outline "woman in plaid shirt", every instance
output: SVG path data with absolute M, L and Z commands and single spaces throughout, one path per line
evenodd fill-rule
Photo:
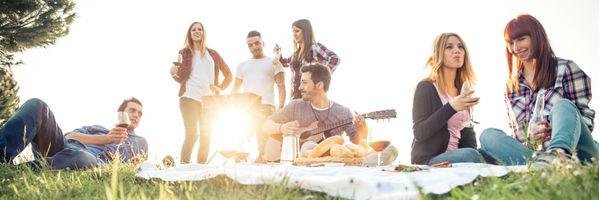
M 310 21 L 306 19 L 301 19 L 296 21 L 292 24 L 292 28 L 294 39 L 294 52 L 290 58 L 280 58 L 280 62 L 285 67 L 291 67 L 292 75 L 291 100 L 301 98 L 301 94 L 299 88 L 301 77 L 300 67 L 315 62 L 328 66 L 332 72 L 334 72 L 339 63 L 339 59 L 336 54 L 328 49 L 323 45 L 315 41 L 313 30 Z M 280 48 L 277 44 L 275 47 L 275 52 L 279 52 Z
M 520 15 L 506 25 L 504 32 L 509 75 L 506 91 L 506 102 L 508 106 L 508 114 L 512 120 L 511 124 L 514 132 L 513 137 L 508 136 L 501 130 L 492 128 L 484 130 L 480 138 L 481 146 L 483 151 L 495 160 L 509 165 L 522 164 L 534 159 L 531 168 L 537 169 L 546 167 L 555 162 L 576 155 L 581 161 L 590 161 L 592 157 L 598 157 L 598 148 L 591 135 L 595 111 L 589 108 L 588 104 L 592 97 L 590 78 L 572 61 L 559 58 L 555 56 L 549 43 L 545 31 L 540 22 L 530 15 Z M 527 138 L 524 133 L 525 126 L 530 121 L 535 103 L 538 94 L 544 94 L 545 107 L 541 111 L 542 121 L 537 124 L 543 128 L 527 135 L 542 143 L 542 148 L 547 151 L 536 152 L 526 147 Z

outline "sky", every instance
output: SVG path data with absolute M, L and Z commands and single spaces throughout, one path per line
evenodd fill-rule
M 184 129 L 178 103 L 179 84 L 171 79 L 169 69 L 183 43 L 188 26 L 195 21 L 203 22 L 207 36 L 207 46 L 218 51 L 234 73 L 239 63 L 251 57 L 244 38 L 251 29 L 260 31 L 265 42 L 264 52 L 271 57 L 274 44 L 281 45 L 283 56 L 288 56 L 293 52 L 291 25 L 296 20 L 305 18 L 311 20 L 316 40 L 339 55 L 341 62 L 333 75 L 328 97 L 334 101 L 362 113 L 386 109 L 397 109 L 397 118 L 382 122 L 368 121 L 373 140 L 388 139 L 400 150 L 397 162 L 410 163 L 410 148 L 413 136 L 411 119 L 413 95 L 416 84 L 428 73 L 424 65 L 430 54 L 434 38 L 444 32 L 454 32 L 460 35 L 467 45 L 474 71 L 477 77 L 476 95 L 481 97 L 480 104 L 474 107 L 474 119 L 481 123 L 474 128 L 478 135 L 489 126 L 508 130 L 503 91 L 507 76 L 503 30 L 508 21 L 520 14 L 531 14 L 543 24 L 557 56 L 575 61 L 593 81 L 592 88 L 599 88 L 599 40 L 599 0 L 532 0 L 476 1 L 472 0 L 442 1 L 383 1 L 379 0 L 361 1 L 259 1 L 143 1 L 135 0 L 129 1 L 108 0 L 104 1 L 75 1 L 78 17 L 72 25 L 70 33 L 57 41 L 56 45 L 29 50 L 17 56 L 26 63 L 13 69 L 20 88 L 21 104 L 30 98 L 40 98 L 49 104 L 64 133 L 85 125 L 97 124 L 112 128 L 117 121 L 116 109 L 124 98 L 135 96 L 144 103 L 144 115 L 136 132 L 149 140 L 149 159 L 160 159 L 168 154 L 178 158 L 184 135 Z M 213 145 L 211 150 L 233 148 L 231 142 L 237 133 L 220 129 L 213 131 Z M 224 127 L 239 124 L 233 120 L 218 122 Z M 249 142 L 242 147 L 252 151 L 251 158 L 257 152 Z M 599 110 L 599 104 L 595 100 L 590 103 L 592 109 Z M 286 70 L 288 84 L 290 71 Z M 599 138 L 595 132 L 592 137 Z

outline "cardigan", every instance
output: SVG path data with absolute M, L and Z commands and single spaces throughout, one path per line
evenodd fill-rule
M 191 72 L 193 53 L 187 49 L 183 49 L 178 52 L 183 56 L 182 64 L 177 67 L 177 74 L 171 77 L 180 84 L 180 89 L 178 95 L 179 97 L 183 95 L 186 90 L 186 81 L 189 79 Z M 212 49 L 207 49 L 207 50 L 215 63 L 215 68 L 219 69 L 215 71 L 215 82 L 219 81 L 218 80 L 218 71 L 220 71 L 225 77 L 221 84 L 217 84 L 222 90 L 226 89 L 232 81 L 232 74 L 228 66 L 222 58 L 218 53 L 218 52 Z
M 412 143 L 411 160 L 412 164 L 427 164 L 434 157 L 446 151 L 448 145 L 450 134 L 448 128 L 447 122 L 456 112 L 449 103 L 443 105 L 439 95 L 435 87 L 431 81 L 425 80 L 419 83 L 415 91 L 412 114 L 413 122 L 413 130 L 414 138 Z M 461 132 L 461 138 L 459 142 L 458 148 L 477 148 L 477 143 L 474 129 L 465 127 Z

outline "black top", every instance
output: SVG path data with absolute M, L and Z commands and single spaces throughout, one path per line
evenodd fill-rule
M 449 103 L 443 105 L 440 97 L 433 83 L 425 80 L 420 82 L 417 87 L 415 92 L 412 112 L 413 118 L 413 123 L 414 139 L 412 144 L 411 161 L 414 164 L 428 164 L 429 160 L 438 155 L 445 152 L 448 145 L 450 134 L 448 128 L 447 122 L 456 112 Z M 464 128 L 461 132 L 458 148 L 477 148 L 477 143 L 475 134 L 473 128 Z

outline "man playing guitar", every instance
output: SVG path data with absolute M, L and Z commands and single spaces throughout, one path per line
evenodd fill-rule
M 302 99 L 297 99 L 290 102 L 282 109 L 270 116 L 265 122 L 263 127 L 266 133 L 270 135 L 296 133 L 300 128 L 318 121 L 326 125 L 339 122 L 347 118 L 352 118 L 351 111 L 346 107 L 330 100 L 327 97 L 331 76 L 329 68 L 321 64 L 311 64 L 302 67 L 301 83 L 299 89 L 301 93 Z M 368 134 L 368 129 L 363 116 L 355 113 L 351 124 L 344 125 L 312 136 L 307 139 L 318 143 L 324 139 L 336 135 L 341 135 L 344 131 L 352 143 L 360 145 L 367 149 L 366 138 Z M 267 143 L 265 158 L 268 161 L 275 161 L 280 159 L 280 143 L 274 141 L 272 136 Z

